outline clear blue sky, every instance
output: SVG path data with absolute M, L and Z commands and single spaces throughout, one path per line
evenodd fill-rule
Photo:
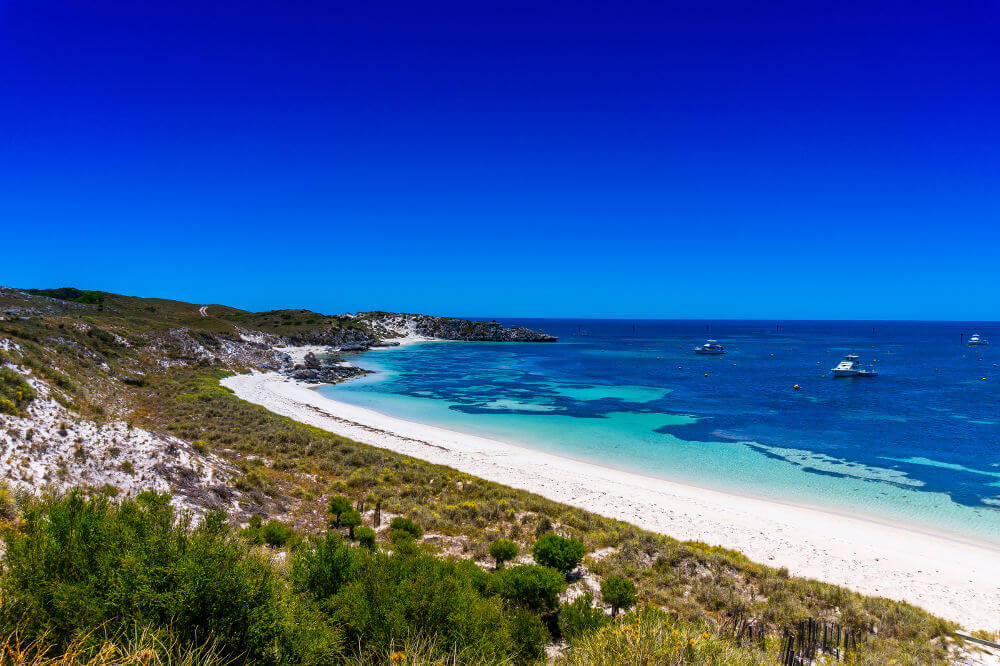
M 1000 2 L 529 2 L 169 2 L 0 0 L 0 283 L 25 287 L 67 285 L 246 307 L 307 307 L 329 312 L 376 308 L 451 314 L 575 316 L 1000 319 Z

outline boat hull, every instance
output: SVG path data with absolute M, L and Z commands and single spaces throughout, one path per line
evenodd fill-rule
M 695 352 L 696 354 L 705 355 L 723 355 L 727 352 L 723 350 L 710 350 L 696 349 Z

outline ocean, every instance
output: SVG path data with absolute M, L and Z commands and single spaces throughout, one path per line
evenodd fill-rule
M 733 321 L 509 319 L 500 321 L 540 329 L 560 337 L 557 343 L 432 342 L 364 352 L 351 360 L 377 374 L 318 389 L 327 397 L 403 418 L 511 442 L 584 461 L 699 486 L 860 515 L 976 541 L 1000 542 L 1000 346 L 964 346 L 971 333 L 1000 334 L 1000 324 L 947 322 Z M 833 378 L 830 369 L 848 352 L 878 367 L 878 378 Z M 709 338 L 716 339 L 729 350 L 725 356 L 698 356 L 691 350 Z

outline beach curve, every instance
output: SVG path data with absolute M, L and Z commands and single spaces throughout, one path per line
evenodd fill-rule
M 290 418 L 357 441 L 452 468 L 494 482 L 533 492 L 554 500 L 683 540 L 693 540 L 737 550 L 756 562 L 789 569 L 789 573 L 847 587 L 861 593 L 910 602 L 970 629 L 992 629 L 1000 616 L 1000 548 L 966 542 L 909 528 L 787 503 L 719 491 L 608 468 L 509 443 L 398 418 L 322 396 L 307 385 L 274 373 L 252 373 L 224 378 L 221 383 L 242 399 Z

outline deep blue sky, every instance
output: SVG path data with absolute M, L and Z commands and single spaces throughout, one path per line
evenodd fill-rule
M 451 314 L 574 316 L 998 319 L 1000 275 L 1000 2 L 467 2 L 185 2 L 0 0 L 0 285 L 74 286 L 251 308 L 306 307 L 330 312 L 377 308 Z

